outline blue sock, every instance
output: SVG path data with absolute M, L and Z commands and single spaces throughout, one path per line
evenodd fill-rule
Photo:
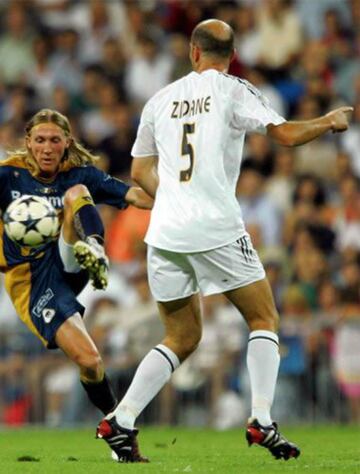
M 100 216 L 92 200 L 89 196 L 81 196 L 80 198 L 76 199 L 73 206 L 74 218 L 74 223 L 75 229 L 81 240 L 85 240 L 90 236 L 95 238 L 99 243 L 103 244 L 104 240 L 104 227 Z

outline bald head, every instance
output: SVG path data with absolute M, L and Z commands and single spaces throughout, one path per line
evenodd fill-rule
M 232 28 L 225 22 L 215 19 L 209 19 L 211 20 L 206 20 L 198 24 L 193 31 L 191 37 L 191 43 L 201 49 L 204 53 L 224 59 L 230 58 L 234 49 L 234 34 Z

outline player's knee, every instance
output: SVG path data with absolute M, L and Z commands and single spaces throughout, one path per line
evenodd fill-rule
M 88 189 L 85 185 L 81 184 L 78 184 L 73 186 L 67 190 L 64 196 L 64 206 L 71 206 L 72 203 L 77 199 L 82 196 L 89 196 L 90 194 Z
M 93 350 L 94 351 L 81 352 L 76 356 L 75 361 L 80 368 L 82 372 L 90 374 L 97 374 L 102 372 L 103 368 L 103 364 L 102 359 L 100 355 L 97 351 Z
M 201 338 L 201 331 L 199 331 L 194 333 L 193 333 L 191 338 L 189 342 L 189 348 L 191 351 L 192 352 L 196 350 L 200 342 Z
M 201 339 L 201 333 L 195 332 L 179 338 L 178 338 L 173 341 L 173 346 L 176 348 L 175 351 L 178 356 L 180 360 L 184 360 L 192 354 L 197 348 Z
M 270 311 L 268 312 L 263 312 L 259 314 L 254 315 L 254 317 L 249 320 L 249 326 L 250 330 L 267 330 L 277 332 L 279 325 L 279 315 L 277 311 Z
M 273 315 L 273 319 L 274 329 L 277 333 L 278 327 L 279 329 L 280 319 L 279 314 L 277 312 Z
M 190 356 L 197 348 L 199 344 L 200 341 L 191 340 L 186 343 L 182 345 L 182 358 L 183 360 Z

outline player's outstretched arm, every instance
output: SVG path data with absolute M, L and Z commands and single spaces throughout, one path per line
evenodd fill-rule
M 127 193 L 125 197 L 126 202 L 136 207 L 143 209 L 152 209 L 154 201 L 154 199 L 150 196 L 142 189 L 138 187 L 131 187 Z
M 344 106 L 327 113 L 327 114 L 312 120 L 302 121 L 289 121 L 279 125 L 269 125 L 267 128 L 268 135 L 277 143 L 284 146 L 296 146 L 301 145 L 313 140 L 318 137 L 329 131 L 334 133 L 346 131 L 349 124 L 349 118 L 354 107 Z
M 134 157 L 132 162 L 131 173 L 131 178 L 144 190 L 152 197 L 155 198 L 156 192 L 159 182 L 157 168 L 158 156 L 149 156 L 147 157 Z

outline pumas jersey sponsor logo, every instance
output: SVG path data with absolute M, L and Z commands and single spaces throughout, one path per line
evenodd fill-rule
M 44 195 L 46 196 L 40 196 L 46 199 L 55 209 L 62 209 L 64 206 L 64 197 L 56 196 Z M 14 200 L 20 197 L 24 194 L 30 194 L 28 193 L 21 193 L 20 191 L 16 190 L 11 190 L 11 196 L 13 200 Z M 51 188 L 47 188 L 45 189 L 49 189 Z M 50 191 L 46 192 L 49 193 L 49 192 Z

